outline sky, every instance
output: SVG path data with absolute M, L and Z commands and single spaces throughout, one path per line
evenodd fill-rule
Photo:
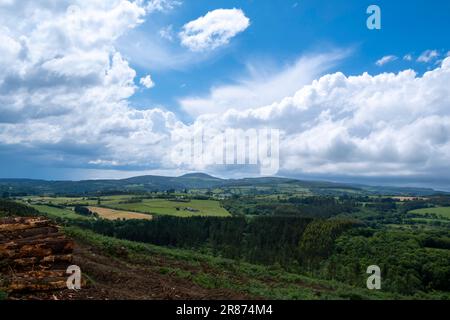
M 179 175 L 187 172 L 201 171 L 222 177 L 259 176 L 255 166 L 211 165 L 177 162 L 172 153 L 191 134 L 201 129 L 213 130 L 215 135 L 230 128 L 246 130 L 269 128 L 280 130 L 279 163 L 278 176 L 363 183 L 435 187 L 450 190 L 450 15 L 450 2 L 438 0 L 417 1 L 247 0 L 91 0 L 0 0 L 0 178 L 81 179 L 120 178 L 144 174 Z M 381 9 L 381 30 L 369 30 L 367 8 L 374 4 Z

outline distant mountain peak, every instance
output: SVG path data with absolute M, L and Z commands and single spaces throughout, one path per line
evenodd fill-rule
M 191 173 L 185 174 L 179 177 L 180 178 L 193 178 L 210 179 L 219 180 L 221 179 L 204 173 L 198 172 L 194 173 Z

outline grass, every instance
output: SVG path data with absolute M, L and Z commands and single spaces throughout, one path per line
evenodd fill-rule
M 77 197 L 45 197 L 33 196 L 31 197 L 24 197 L 23 196 L 22 201 L 26 202 L 30 202 L 31 204 L 42 205 L 48 204 L 59 205 L 72 205 L 77 204 L 82 205 L 87 204 L 91 204 L 93 205 L 97 203 L 97 200 L 88 200 L 87 198 Z
M 49 204 L 66 206 L 73 205 L 88 205 L 90 206 L 99 204 L 96 197 L 89 198 L 87 197 L 56 197 L 34 196 L 28 196 L 26 197 L 22 197 L 22 201 L 26 202 L 30 202 L 32 204 L 42 205 Z M 120 202 L 128 200 L 137 196 L 133 195 L 115 195 L 113 196 L 104 196 L 100 198 L 102 204 L 111 204 Z
M 335 300 L 346 299 L 401 299 L 407 297 L 380 291 L 371 291 L 362 287 L 358 288 L 334 281 L 313 279 L 306 276 L 287 272 L 280 268 L 256 265 L 204 254 L 189 250 L 181 249 L 175 249 L 108 237 L 100 235 L 88 230 L 81 229 L 77 227 L 66 227 L 65 230 L 68 235 L 79 241 L 98 248 L 106 254 L 114 256 L 119 252 L 123 253 L 125 249 L 127 253 L 127 260 L 132 263 L 143 263 L 148 267 L 152 267 L 152 261 L 158 257 L 164 257 L 165 265 L 156 267 L 158 272 L 180 278 L 187 279 L 200 286 L 209 289 L 217 288 L 228 289 L 266 299 L 331 299 Z
M 47 216 L 54 219 L 75 220 L 88 220 L 91 218 L 77 214 L 74 212 L 68 209 L 64 209 L 43 205 L 32 205 L 30 206 Z
M 222 208 L 219 201 L 209 200 L 192 200 L 188 202 L 179 202 L 162 199 L 145 199 L 141 202 L 137 203 L 126 203 L 122 204 L 114 203 L 109 204 L 103 203 L 102 204 L 114 209 L 132 211 L 158 215 L 170 215 L 182 217 L 201 216 L 212 216 L 225 217 L 230 216 L 229 212 Z M 188 207 L 199 211 L 189 211 Z
M 60 219 L 68 221 L 83 220 L 88 220 L 93 218 L 80 215 L 69 209 L 65 209 L 44 205 L 30 205 L 32 207 L 48 217 L 56 220 L 60 220 Z M 117 210 L 107 208 L 97 207 L 89 207 L 90 210 L 99 214 L 99 216 L 103 218 L 108 220 L 125 219 L 136 219 L 149 220 L 153 219 L 151 215 Z
M 134 195 L 116 195 L 114 196 L 104 196 L 100 198 L 100 205 L 96 198 L 74 197 L 23 197 L 21 202 L 28 203 L 38 210 L 51 216 L 67 218 L 68 219 L 74 219 L 79 215 L 74 216 L 67 210 L 55 208 L 48 205 L 69 206 L 80 205 L 92 207 L 106 207 L 112 209 L 126 211 L 125 215 L 130 216 L 132 212 L 156 215 L 170 215 L 182 217 L 201 216 L 210 216 L 225 217 L 230 216 L 229 212 L 220 206 L 220 202 L 213 200 L 193 200 L 186 202 L 171 201 L 166 199 L 144 199 L 140 202 L 126 203 L 132 198 L 138 197 Z M 143 215 L 138 218 L 148 218 Z
M 442 217 L 450 219 L 450 207 L 432 207 L 430 208 L 425 208 L 409 211 L 409 213 L 418 214 L 435 214 Z
M 448 220 L 439 219 L 431 218 L 412 218 L 411 220 L 413 221 L 425 223 L 430 223 L 439 222 L 443 224 L 450 224 L 450 221 Z

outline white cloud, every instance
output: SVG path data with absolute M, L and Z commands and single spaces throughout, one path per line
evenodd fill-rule
M 35 161 L 39 168 L 43 166 L 85 169 L 133 169 L 135 174 L 142 170 L 156 169 L 162 172 L 176 168 L 168 154 L 173 146 L 171 136 L 187 134 L 202 126 L 221 131 L 231 127 L 244 129 L 268 127 L 281 129 L 281 172 L 289 174 L 415 177 L 422 179 L 450 179 L 448 168 L 450 155 L 450 58 L 444 59 L 440 66 L 419 76 L 410 69 L 396 74 L 384 73 L 373 76 L 366 73 L 356 76 L 333 73 L 322 76 L 344 53 L 317 54 L 305 57 L 288 66 L 276 68 L 263 68 L 264 64 L 249 63 L 247 76 L 239 78 L 234 85 L 215 86 L 203 97 L 185 97 L 180 100 L 181 106 L 194 117 L 193 124 L 183 124 L 173 113 L 159 109 L 137 109 L 130 107 L 128 100 L 136 91 L 135 80 L 136 74 L 116 45 L 119 38 L 143 22 L 149 10 L 143 1 L 132 2 L 123 0 L 101 1 L 37 1 L 22 0 L 3 2 L 0 8 L 2 23 L 0 34 L 0 148 L 2 155 L 24 156 L 21 160 Z M 425 56 L 437 60 L 435 54 L 429 52 Z
M 450 182 L 450 173 L 446 169 L 450 160 L 450 87 L 450 58 L 446 58 L 439 67 L 420 76 L 410 69 L 397 74 L 385 73 L 374 76 L 365 73 L 361 75 L 348 77 L 341 73 L 328 74 L 303 87 L 293 95 L 267 106 L 242 110 L 230 110 L 220 115 L 202 115 L 186 132 L 192 132 L 197 128 L 203 127 L 224 130 L 228 128 L 239 128 L 243 129 L 268 127 L 282 130 L 281 151 L 281 169 L 284 174 L 329 175 L 376 177 L 412 177 L 418 179 L 445 179 Z
M 413 60 L 413 56 L 410 54 L 406 54 L 403 58 L 403 60 L 408 61 L 412 61 Z
M 383 57 L 377 61 L 376 60 L 376 65 L 378 66 L 382 66 L 386 64 L 394 61 L 398 59 L 395 55 L 388 55 Z
M 161 12 L 173 10 L 176 7 L 180 6 L 183 2 L 176 0 L 151 0 L 149 1 L 148 1 L 145 7 L 147 11 L 147 12 L 151 13 L 155 11 L 163 11 Z M 139 1 L 142 2 L 144 1 Z
M 239 9 L 218 9 L 209 12 L 204 16 L 190 22 L 184 25 L 182 30 L 179 34 L 182 45 L 193 51 L 199 51 L 212 50 L 218 47 L 228 44 L 230 39 L 247 29 L 250 25 L 250 21 L 245 15 L 243 11 Z
M 134 64 L 145 70 L 151 70 L 152 72 L 160 70 L 185 70 L 191 66 L 200 64 L 206 60 L 211 58 L 216 51 L 212 51 L 201 54 L 187 50 L 169 41 L 161 41 L 161 35 L 157 32 L 153 34 L 144 32 L 141 30 L 134 30 L 125 37 L 121 37 L 117 44 L 117 49 L 125 56 L 132 60 Z
M 337 61 L 345 57 L 349 52 L 338 51 L 327 54 L 313 54 L 301 57 L 295 63 L 278 68 L 269 68 L 270 63 L 266 61 L 248 64 L 247 67 L 248 75 L 237 80 L 235 84 L 218 86 L 212 87 L 206 96 L 191 96 L 180 98 L 179 103 L 184 111 L 193 116 L 210 113 L 222 113 L 228 110 L 233 109 L 242 110 L 270 104 L 282 99 L 287 96 L 295 93 L 301 87 L 307 84 L 334 65 Z
M 144 86 L 145 88 L 150 89 L 154 87 L 155 85 L 155 84 L 152 79 L 150 75 L 148 75 L 140 79 L 140 84 Z
M 426 50 L 418 57 L 417 61 L 420 62 L 427 63 L 435 59 L 440 55 L 438 51 L 436 50 Z
M 114 166 L 118 166 L 121 164 L 116 161 L 112 160 L 108 160 L 98 159 L 97 160 L 93 160 L 89 161 L 89 164 L 97 165 L 101 166 L 105 166 L 109 167 Z
M 13 4 L 15 0 L 0 0 L 0 6 L 9 6 Z
M 165 27 L 161 29 L 160 29 L 159 33 L 161 38 L 171 41 L 175 40 L 174 39 L 174 36 L 173 25 L 169 25 Z
M 159 109 L 138 110 L 130 107 L 127 100 L 137 91 L 134 82 L 136 73 L 115 47 L 116 41 L 120 36 L 142 23 L 148 11 L 143 1 L 112 0 L 107 2 L 98 0 L 88 1 L 23 1 L 0 7 L 2 22 L 0 30 L 0 122 L 0 150 L 11 149 L 24 154 L 23 161 L 32 161 L 43 161 L 47 166 L 90 167 L 120 164 L 143 167 L 158 163 L 170 138 L 170 129 L 178 123 L 173 114 Z

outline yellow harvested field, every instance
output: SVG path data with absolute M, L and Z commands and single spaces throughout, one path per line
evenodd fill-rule
M 140 219 L 141 220 L 150 220 L 153 218 L 151 215 L 127 211 L 116 210 L 107 208 L 97 207 L 88 207 L 88 209 L 92 212 L 96 213 L 101 217 L 108 220 L 114 220 L 121 219 L 132 220 L 132 219 L 136 220 Z

